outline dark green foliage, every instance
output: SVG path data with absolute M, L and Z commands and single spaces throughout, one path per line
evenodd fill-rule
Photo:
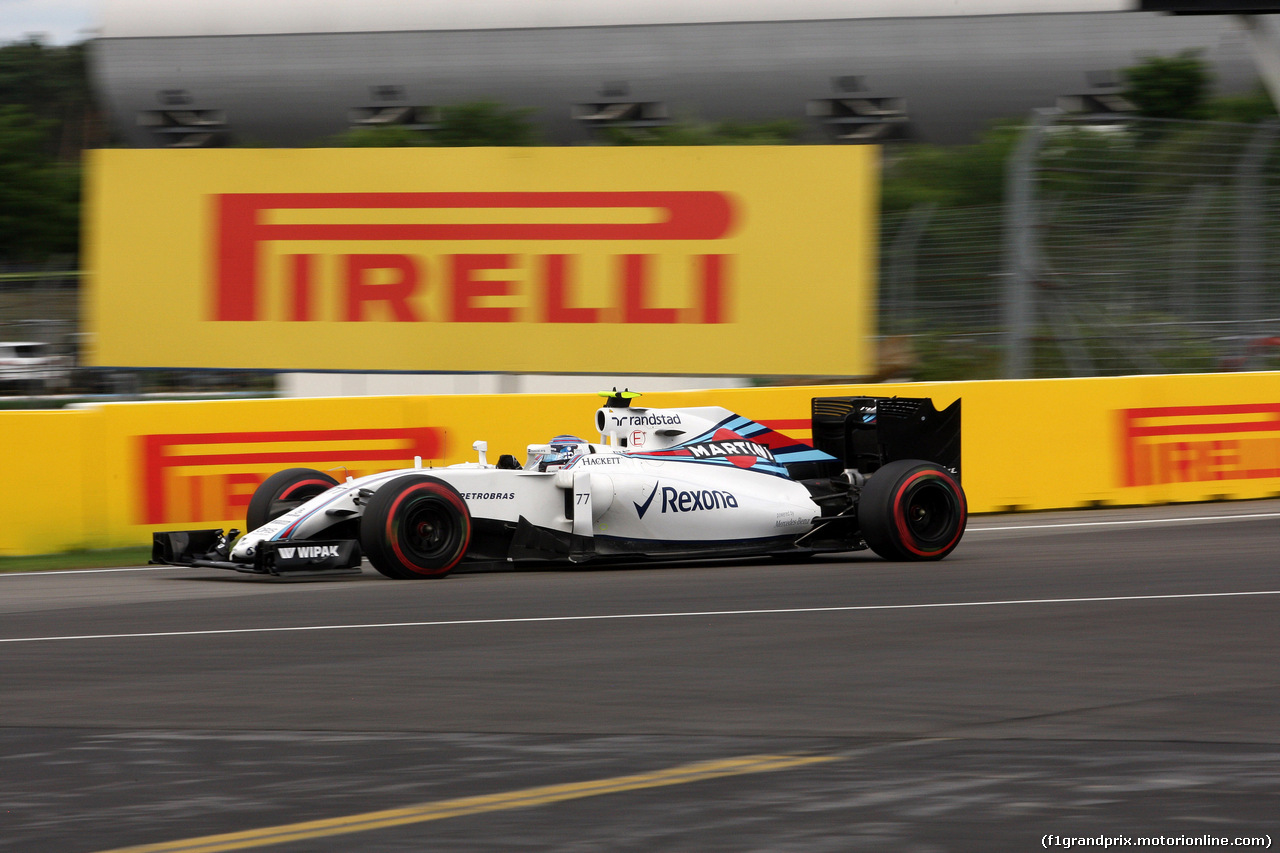
M 650 128 L 606 128 L 601 136 L 607 144 L 622 146 L 651 145 L 670 146 L 733 145 L 767 145 L 790 144 L 797 142 L 803 130 L 799 123 L 791 120 L 778 120 L 769 122 L 749 123 L 727 121 L 711 124 L 688 121 Z
M 1124 96 L 1136 106 L 1140 115 L 1147 118 L 1190 120 L 1201 120 L 1209 117 L 1208 101 L 1212 75 L 1197 51 L 1185 51 L 1173 57 L 1148 57 L 1137 65 L 1124 69 L 1122 73 L 1126 81 Z
M 525 146 L 541 144 L 535 129 L 529 120 L 531 110 L 511 109 L 494 102 L 477 102 L 446 107 L 441 110 L 440 120 L 430 130 L 418 130 L 403 126 L 354 129 L 335 138 L 333 144 L 343 147 L 394 147 Z M 622 146 L 654 145 L 665 146 L 748 145 L 794 144 L 798 141 L 804 127 L 791 119 L 756 123 L 729 122 L 707 123 L 688 121 L 650 128 L 606 128 L 600 134 L 604 144 Z
M 959 336 L 948 337 L 944 332 L 926 332 L 913 338 L 914 358 L 910 378 L 914 381 L 930 382 L 935 381 L 998 379 L 1002 377 L 1003 357 L 999 342 L 978 338 Z
M 58 163 L 47 155 L 48 140 L 55 123 L 34 117 L 25 108 L 18 106 L 0 106 L 0 259 L 12 262 L 37 262 L 55 254 L 75 254 L 78 248 L 79 228 L 79 167 L 73 164 Z
M 428 144 L 423 132 L 401 125 L 382 126 L 352 129 L 330 140 L 328 144 L 334 147 L 359 148 L 417 147 Z
M 83 46 L 49 47 L 33 39 L 0 46 L 0 262 L 19 263 L 41 262 L 53 255 L 77 253 L 79 236 L 79 154 L 86 143 L 85 129 L 93 125 Z
M 1210 106 L 1212 119 L 1216 121 L 1249 124 L 1256 124 L 1277 117 L 1276 107 L 1265 88 L 1258 86 L 1255 90 L 1247 94 L 1221 97 L 1214 100 Z
M 37 40 L 33 39 L 0 46 L 0 105 L 22 106 L 34 117 L 48 122 L 43 142 L 45 154 L 65 160 L 78 159 L 79 151 L 89 143 L 85 136 L 88 127 L 94 126 L 86 65 L 85 45 L 81 44 L 64 47 L 50 47 Z
M 920 204 L 930 203 L 943 207 L 971 207 L 1002 202 L 1007 160 L 1019 140 L 1022 127 L 1012 122 L 1002 122 L 993 126 L 974 145 L 946 147 L 918 144 L 910 144 L 885 149 L 882 195 L 882 207 L 886 212 L 906 210 Z
M 494 102 L 475 102 L 446 107 L 442 109 L 438 128 L 431 136 L 433 144 L 448 147 L 477 146 L 531 146 L 540 143 L 538 135 L 530 120 L 533 111 L 528 109 L 513 109 Z
M 474 102 L 441 108 L 439 120 L 430 129 L 422 130 L 402 125 L 353 129 L 332 139 L 329 144 L 337 147 L 520 147 L 537 145 L 541 142 L 530 118 L 533 110 L 508 108 L 496 102 Z

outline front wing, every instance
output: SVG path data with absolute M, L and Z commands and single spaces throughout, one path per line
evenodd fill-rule
M 360 574 L 362 556 L 357 540 L 290 540 L 262 542 L 256 549 L 253 562 L 232 561 L 228 553 L 238 531 L 227 533 L 219 529 L 154 533 L 151 563 L 178 566 L 194 566 L 226 569 L 246 573 L 293 577 L 320 575 Z

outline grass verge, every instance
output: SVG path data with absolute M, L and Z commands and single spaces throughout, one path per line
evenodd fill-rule
M 6 557 L 0 557 L 0 573 L 30 572 L 115 567 L 124 567 L 145 565 L 151 557 L 151 547 L 134 547 L 130 548 L 77 551 L 60 554 Z

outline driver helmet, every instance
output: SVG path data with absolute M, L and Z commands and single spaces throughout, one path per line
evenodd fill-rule
M 561 435 L 554 438 L 549 442 L 548 451 L 543 454 L 538 464 L 538 471 L 553 471 L 560 470 L 574 458 L 587 451 L 587 443 L 584 439 L 570 435 Z

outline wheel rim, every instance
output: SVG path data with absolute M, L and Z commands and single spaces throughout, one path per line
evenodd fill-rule
M 922 472 L 902 490 L 895 514 L 902 545 L 919 556 L 928 556 L 944 550 L 953 545 L 960 535 L 963 511 L 959 498 L 949 482 L 938 476 Z
M 453 518 L 436 502 L 420 501 L 409 509 L 401 529 L 406 552 L 411 556 L 429 561 L 445 554 L 456 539 L 457 526 Z
M 955 516 L 955 502 L 950 492 L 939 483 L 924 483 L 910 495 L 905 510 L 908 526 L 915 539 L 923 544 L 942 539 L 949 539 Z
M 441 496 L 432 494 L 420 496 L 411 500 L 391 519 L 390 539 L 398 556 L 406 567 L 421 573 L 432 573 L 451 567 L 458 559 L 467 535 L 464 522 L 454 506 Z

